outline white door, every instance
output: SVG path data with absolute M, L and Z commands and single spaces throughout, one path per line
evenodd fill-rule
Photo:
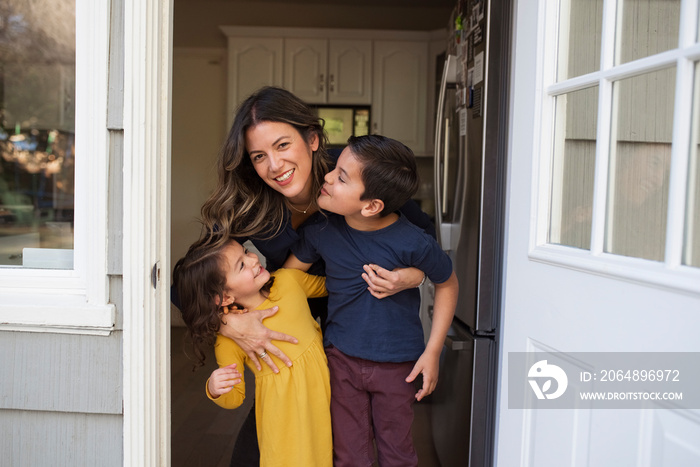
M 562 409 L 528 408 L 540 403 L 534 387 L 552 396 L 560 379 L 543 385 L 526 366 L 545 354 L 553 358 L 546 365 L 579 366 L 580 372 L 568 376 L 567 397 L 584 388 L 605 389 L 606 370 L 639 370 L 660 370 L 675 369 L 645 367 L 677 363 L 684 373 L 688 352 L 700 352 L 700 265 L 698 148 L 700 87 L 696 72 L 698 56 L 698 2 L 666 0 L 602 0 L 554 2 L 542 0 L 536 5 L 528 1 L 516 2 L 514 21 L 505 278 L 501 335 L 496 460 L 497 466 L 700 466 L 700 405 L 676 409 L 678 401 L 644 401 L 639 408 L 623 409 L 624 401 L 604 406 L 572 399 Z M 675 352 L 655 360 L 638 361 L 631 352 Z M 681 374 L 681 382 L 672 387 L 682 392 L 692 375 Z M 596 382 L 582 381 L 581 371 L 597 377 Z M 526 373 L 513 357 L 525 355 Z M 658 386 L 664 392 L 672 382 Z

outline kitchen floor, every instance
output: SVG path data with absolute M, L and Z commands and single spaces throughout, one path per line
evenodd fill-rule
M 171 420 L 172 459 L 171 466 L 176 467 L 229 467 L 235 440 L 251 402 L 247 400 L 241 408 L 234 410 L 221 409 L 207 398 L 204 391 L 206 381 L 212 370 L 216 368 L 216 363 L 212 352 L 207 358 L 205 366 L 197 368 L 193 373 L 193 361 L 188 358 L 192 353 L 190 344 L 185 343 L 185 328 L 174 326 L 171 330 L 172 411 Z M 420 467 L 436 467 L 440 465 L 437 459 L 432 442 L 428 402 L 423 401 L 414 405 L 415 417 L 413 429 L 415 447 L 418 453 Z

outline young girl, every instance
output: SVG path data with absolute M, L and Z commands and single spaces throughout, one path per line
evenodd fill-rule
M 280 269 L 271 275 L 260 263 L 258 257 L 233 239 L 223 244 L 202 240 L 191 246 L 186 256 L 177 263 L 173 272 L 173 284 L 179 296 L 179 307 L 194 343 L 197 357 L 202 364 L 204 360 L 203 346 L 215 343 L 215 353 L 219 369 L 215 370 L 207 382 L 206 390 L 208 397 L 221 407 L 232 409 L 241 405 L 245 397 L 245 387 L 241 369 L 244 362 L 256 374 L 255 387 L 257 435 L 261 455 L 260 466 L 284 466 L 293 458 L 295 465 L 332 467 L 332 439 L 330 415 L 330 391 L 329 372 L 322 342 L 320 327 L 310 314 L 307 297 L 326 296 L 325 278 L 311 275 L 292 269 Z M 298 344 L 283 342 L 277 344 L 294 363 L 289 367 L 277 360 L 280 371 L 276 375 L 267 365 L 258 371 L 243 350 L 233 341 L 217 333 L 221 323 L 235 309 L 266 309 L 278 305 L 279 311 L 264 323 L 270 328 L 294 335 L 298 340 Z M 277 357 L 263 353 L 261 359 Z

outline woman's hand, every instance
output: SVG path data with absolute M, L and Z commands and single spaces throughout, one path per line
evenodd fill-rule
M 389 271 L 377 265 L 371 264 L 363 266 L 364 272 L 361 277 L 367 282 L 370 293 L 375 297 L 381 299 L 390 296 L 407 289 L 418 287 L 422 282 L 425 276 L 423 272 L 416 268 L 397 268 L 392 271 Z
M 278 311 L 278 306 L 269 309 L 252 311 L 241 314 L 228 313 L 222 317 L 222 322 L 219 333 L 233 340 L 244 350 L 258 370 L 261 370 L 260 358 L 276 373 L 280 372 L 269 354 L 275 355 L 288 366 L 292 365 L 291 360 L 270 341 L 275 340 L 285 341 L 296 344 L 298 340 L 292 336 L 279 332 L 270 330 L 261 323 L 264 319 L 273 315 Z
M 208 390 L 212 397 L 217 398 L 231 391 L 236 383 L 237 385 L 242 381 L 240 372 L 237 368 L 237 364 L 233 362 L 233 364 L 214 370 L 211 375 L 208 381 Z

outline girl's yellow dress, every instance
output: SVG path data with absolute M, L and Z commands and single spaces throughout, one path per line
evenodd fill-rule
M 292 366 L 288 367 L 280 360 L 270 354 L 280 371 L 277 375 L 264 363 L 261 371 L 257 371 L 241 348 L 233 341 L 221 335 L 217 336 L 215 351 L 217 362 L 220 368 L 236 362 L 242 374 L 243 362 L 256 374 L 255 387 L 257 433 L 261 456 L 260 467 L 284 466 L 331 467 L 333 462 L 330 411 L 330 391 L 329 372 L 320 327 L 311 315 L 306 298 L 326 296 L 325 277 L 313 276 L 294 269 L 281 269 L 272 274 L 275 278 L 268 299 L 257 308 L 261 310 L 279 306 L 278 312 L 263 322 L 270 329 L 297 337 L 298 345 L 275 340 L 275 345 L 292 360 Z M 231 391 L 214 400 L 207 389 L 207 395 L 219 406 L 230 409 L 240 406 L 245 398 L 245 385 L 242 381 Z

